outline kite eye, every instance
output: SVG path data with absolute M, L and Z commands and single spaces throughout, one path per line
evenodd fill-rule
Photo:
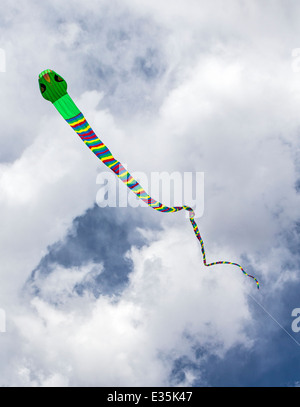
M 44 93 L 46 91 L 46 87 L 42 82 L 40 85 L 41 92 Z
M 62 78 L 56 74 L 55 75 L 54 77 L 55 81 L 60 82 L 64 81 L 63 80 L 63 78 Z

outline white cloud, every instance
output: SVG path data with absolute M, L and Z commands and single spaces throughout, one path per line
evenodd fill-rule
M 126 386 L 170 385 L 169 377 L 175 359 L 186 355 L 194 360 L 192 346 L 209 345 L 210 351 L 221 356 L 234 344 L 246 342 L 243 323 L 251 324 L 251 317 L 247 308 L 242 280 L 228 269 L 221 273 L 205 270 L 193 255 L 195 248 L 189 241 L 181 243 L 182 235 L 177 231 L 173 230 L 162 235 L 160 240 L 140 250 L 133 249 L 130 255 L 135 265 L 128 287 L 118 299 L 102 296 L 95 300 L 89 293 L 79 297 L 72 288 L 89 272 L 90 267 L 79 270 L 58 268 L 50 275 L 39 281 L 40 298 L 36 297 L 31 300 L 31 308 L 14 315 L 13 320 L 23 359 L 13 360 L 12 365 L 16 365 L 14 379 L 18 384 L 44 386 L 55 383 L 59 385 Z M 187 372 L 186 379 L 192 386 L 194 376 Z M 57 295 L 61 306 L 52 305 Z M 190 261 L 186 264 L 184 253 Z
M 132 171 L 205 171 L 205 213 L 199 224 L 209 261 L 220 260 L 241 261 L 242 254 L 246 254 L 252 266 L 270 284 L 274 275 L 280 284 L 297 279 L 294 269 L 282 277 L 283 263 L 293 255 L 287 247 L 282 247 L 279 239 L 298 218 L 299 199 L 294 187 L 298 176 L 296 165 L 298 147 L 300 75 L 292 70 L 291 50 L 300 46 L 294 40 L 299 37 L 299 6 L 287 7 L 281 3 L 242 2 L 198 1 L 141 1 L 119 2 L 116 8 L 106 1 L 90 2 L 53 2 L 35 7 L 35 19 L 31 18 L 33 2 L 28 2 L 17 12 L 7 1 L 3 18 L 3 48 L 6 52 L 7 73 L 1 73 L 1 93 L 2 155 L 9 164 L 0 164 L 1 275 L 0 306 L 7 311 L 8 332 L 3 336 L 2 369 L 5 385 L 17 384 L 38 386 L 69 385 L 135 385 L 168 384 L 173 360 L 186 354 L 193 361 L 192 345 L 200 345 L 221 356 L 236 343 L 251 347 L 252 339 L 246 336 L 245 327 L 253 321 L 247 306 L 246 291 L 256 286 L 231 265 L 204 269 L 199 246 L 183 214 L 158 215 L 166 230 L 155 240 L 149 231 L 149 245 L 141 249 L 132 248 L 130 254 L 135 266 L 128 287 L 118 300 L 103 296 L 96 299 L 88 293 L 79 298 L 73 287 L 92 271 L 93 263 L 78 270 L 59 268 L 39 282 L 40 295 L 27 304 L 20 294 L 24 283 L 51 243 L 63 238 L 75 217 L 94 204 L 96 196 L 96 170 L 102 166 L 39 93 L 36 78 L 39 72 L 48 66 L 62 73 L 69 82 L 70 92 L 94 129 L 120 161 L 125 162 Z M 145 61 L 146 67 L 156 62 L 160 73 L 153 82 L 138 78 L 134 68 L 135 57 L 147 56 L 146 50 L 151 44 L 162 60 Z M 94 83 L 89 76 L 97 71 L 91 62 L 92 58 L 115 72 Z M 125 104 L 133 116 L 111 115 Z M 185 383 L 193 384 L 194 371 L 186 369 Z M 124 33 L 122 41 L 111 29 L 111 21 Z M 83 24 L 81 18 L 88 15 L 91 26 Z M 105 106 L 108 89 L 110 110 Z

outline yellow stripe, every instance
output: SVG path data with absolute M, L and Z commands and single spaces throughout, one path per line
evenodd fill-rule
M 78 124 L 79 123 L 83 121 L 83 122 L 87 120 L 83 117 L 77 121 L 70 124 L 71 125 L 73 126 Z
M 110 168 L 114 165 L 116 164 L 117 160 L 113 161 L 113 162 L 108 164 L 107 166 Z
M 115 158 L 111 155 L 101 158 L 100 156 L 102 162 L 105 162 L 111 159 L 111 158 Z

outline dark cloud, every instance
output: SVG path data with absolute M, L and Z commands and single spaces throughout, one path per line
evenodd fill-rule
M 294 228 L 281 237 L 282 246 L 290 252 L 290 259 L 284 263 L 279 277 L 274 272 L 274 276 L 262 281 L 260 292 L 254 292 L 248 295 L 249 308 L 254 321 L 249 325 L 244 327 L 250 344 L 239 344 L 230 348 L 221 356 L 208 346 L 193 346 L 193 356 L 184 356 L 174 361 L 171 378 L 175 383 L 183 380 L 187 371 L 192 370 L 195 376 L 194 385 L 201 385 L 206 384 L 215 387 L 280 387 L 295 386 L 299 381 L 300 349 L 300 332 L 293 332 L 292 325 L 294 318 L 292 314 L 293 309 L 300 308 L 300 299 L 299 295 L 300 283 L 300 277 L 299 273 L 300 262 L 298 246 L 299 236 L 299 225 L 296 223 Z M 244 256 L 243 263 L 250 274 L 255 269 Z M 283 283 L 285 273 L 288 280 Z M 293 272 L 293 276 L 287 276 Z
M 133 246 L 140 247 L 147 243 L 137 230 L 138 227 L 145 227 L 145 221 L 143 215 L 144 208 L 100 208 L 96 205 L 89 209 L 82 215 L 75 218 L 72 227 L 63 240 L 55 243 L 48 248 L 48 252 L 42 259 L 32 274 L 28 284 L 34 292 L 38 293 L 38 282 L 54 270 L 58 265 L 65 268 L 80 267 L 91 262 L 99 265 L 98 272 L 95 265 L 92 278 L 88 278 L 76 286 L 76 292 L 80 294 L 85 290 L 91 291 L 94 295 L 118 293 L 128 282 L 128 276 L 132 269 L 132 262 L 124 255 Z M 159 231 L 159 226 L 152 223 L 150 227 Z

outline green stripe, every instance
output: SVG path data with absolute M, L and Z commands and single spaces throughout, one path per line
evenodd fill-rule
M 97 138 L 98 139 L 90 140 L 85 140 L 87 145 L 90 146 L 96 145 L 102 142 Z M 105 145 L 100 146 L 98 148 L 104 149 L 103 150 L 107 148 Z

